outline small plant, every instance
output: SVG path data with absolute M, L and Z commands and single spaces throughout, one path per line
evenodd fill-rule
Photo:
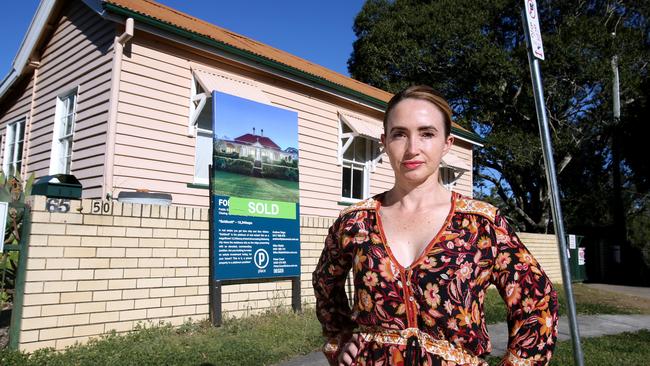
M 24 208 L 14 207 L 15 204 L 25 204 L 25 197 L 30 195 L 34 179 L 34 173 L 29 177 L 25 183 L 21 182 L 19 173 L 15 176 L 5 177 L 4 173 L 0 172 L 0 202 L 5 202 L 9 203 L 8 212 L 5 225 L 5 230 L 3 238 L 4 245 L 15 245 L 20 243 L 23 221 Z M 0 259 L 0 310 L 5 309 L 7 305 L 13 302 L 13 296 L 15 288 L 15 281 L 17 272 L 19 253 L 15 251 L 4 251 Z

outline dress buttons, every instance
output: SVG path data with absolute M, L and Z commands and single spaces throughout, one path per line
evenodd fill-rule
M 408 280 L 406 283 L 407 286 L 410 286 L 411 284 L 410 280 L 409 282 Z
M 414 301 L 414 297 L 412 296 L 410 296 L 409 299 L 409 301 L 413 302 Z

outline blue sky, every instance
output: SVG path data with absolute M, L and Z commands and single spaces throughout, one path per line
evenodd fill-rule
M 327 1 L 283 0 L 272 1 L 264 0 L 249 0 L 237 1 L 215 0 L 159 0 L 161 3 L 204 20 L 326 67 L 348 76 L 346 63 L 352 51 L 352 44 L 355 38 L 352 28 L 354 18 L 363 5 L 364 0 L 331 0 Z M 0 70 L 0 80 L 10 71 L 11 65 L 38 5 L 39 1 L 35 0 L 3 1 L 3 10 L 0 14 Z

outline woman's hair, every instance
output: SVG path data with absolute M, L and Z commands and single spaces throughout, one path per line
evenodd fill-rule
M 451 129 L 452 111 L 447 101 L 437 92 L 429 86 L 423 85 L 417 85 L 415 86 L 411 86 L 394 95 L 388 103 L 384 116 L 383 123 L 384 132 L 386 133 L 387 123 L 389 115 L 398 103 L 406 99 L 418 99 L 430 102 L 440 110 L 444 117 L 444 129 L 445 137 L 450 136 Z

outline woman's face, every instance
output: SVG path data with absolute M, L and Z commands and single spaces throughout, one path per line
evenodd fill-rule
M 437 181 L 438 177 L 438 169 L 443 156 L 449 151 L 453 142 L 453 137 L 444 135 L 444 114 L 431 102 L 419 99 L 404 99 L 393 108 L 388 117 L 385 134 L 381 138 L 398 182 L 402 181 L 412 184 L 421 184 L 430 179 Z

